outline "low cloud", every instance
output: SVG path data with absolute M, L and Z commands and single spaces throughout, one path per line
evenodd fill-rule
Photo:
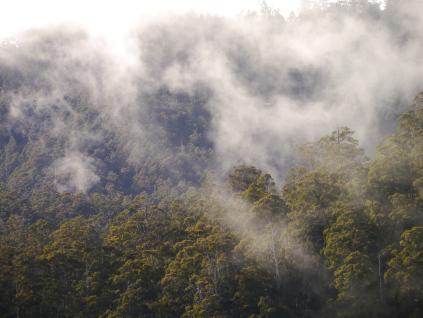
M 85 192 L 100 179 L 96 172 L 93 158 L 88 157 L 78 152 L 67 153 L 66 156 L 55 161 L 52 166 L 52 172 L 58 191 Z
M 423 88 L 423 35 L 422 1 L 388 1 L 386 9 L 380 10 L 378 5 L 363 1 L 344 6 L 336 3 L 323 8 L 314 7 L 286 20 L 272 11 L 229 18 L 190 14 L 175 16 L 162 16 L 140 25 L 128 39 L 127 50 L 117 52 L 109 47 L 110 43 L 94 37 L 84 30 L 68 26 L 29 31 L 19 37 L 19 46 L 5 43 L 0 49 L 1 101 L 8 109 L 7 124 L 10 129 L 36 129 L 54 134 L 67 148 L 53 163 L 70 182 L 68 187 L 85 192 L 102 178 L 94 168 L 92 153 L 106 140 L 112 139 L 130 166 L 141 166 L 147 162 L 162 163 L 159 168 L 178 179 L 188 172 L 186 166 L 196 170 L 191 178 L 197 178 L 209 167 L 224 170 L 236 163 L 243 162 L 255 165 L 281 179 L 294 159 L 295 146 L 316 139 L 339 126 L 348 126 L 355 130 L 362 146 L 372 155 L 371 150 L 384 136 L 392 131 L 396 117 L 405 109 L 415 94 Z M 190 138 L 201 129 L 214 154 L 202 160 L 196 151 L 188 152 Z M 194 119 L 199 114 L 204 117 L 204 125 L 199 128 L 188 123 L 190 116 Z M 44 122 L 40 127 L 34 127 L 34 122 Z M 95 157 L 96 164 L 106 159 Z M 186 130 L 186 135 L 176 133 Z

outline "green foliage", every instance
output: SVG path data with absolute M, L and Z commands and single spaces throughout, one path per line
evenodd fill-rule
M 283 190 L 283 196 L 290 210 L 289 215 L 290 222 L 289 226 L 293 236 L 302 242 L 310 250 L 318 253 L 323 246 L 323 232 L 325 228 L 333 218 L 333 213 L 331 209 L 332 204 L 338 199 L 341 193 L 341 189 L 337 184 L 339 179 L 337 175 L 314 171 L 310 172 L 298 169 L 294 171 L 288 178 Z
M 232 171 L 229 172 L 228 177 L 229 184 L 233 192 L 242 192 L 248 189 L 251 185 L 256 184 L 262 173 L 261 171 L 256 168 L 252 166 L 241 165 L 233 168 Z
M 385 274 L 386 279 L 397 285 L 399 295 L 406 298 L 411 302 L 415 301 L 417 306 L 421 306 L 423 299 L 423 226 L 415 226 L 408 230 L 405 230 L 401 236 L 401 240 L 398 248 L 392 252 L 393 256 L 391 260 L 388 263 L 388 268 Z
M 209 176 L 203 187 L 178 192 L 160 177 L 140 181 L 154 171 L 160 175 L 159 165 L 148 165 L 149 172 L 137 170 L 136 175 L 146 192 L 135 191 L 117 182 L 116 169 L 109 170 L 101 187 L 89 193 L 57 192 L 52 180 L 42 178 L 33 161 L 47 159 L 18 135 L 2 137 L 1 167 L 8 172 L 0 189 L 0 317 L 7 317 L 281 317 L 420 317 L 423 310 L 423 127 L 423 108 L 418 97 L 412 108 L 400 116 L 397 133 L 385 139 L 378 148 L 374 160 L 367 159 L 350 129 L 343 127 L 316 141 L 301 147 L 297 165 L 290 170 L 280 192 L 271 176 L 252 166 L 240 165 L 229 171 L 223 184 Z M 183 143 L 192 143 L 192 131 L 179 134 L 175 127 L 170 127 L 171 138 Z M 171 115 L 185 121 L 184 114 L 177 112 Z M 188 120 L 189 127 L 201 128 Z

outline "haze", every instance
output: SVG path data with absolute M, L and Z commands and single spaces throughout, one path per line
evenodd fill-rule
M 194 12 L 204 14 L 231 16 L 235 16 L 244 11 L 255 10 L 259 7 L 261 1 L 255 0 L 234 1 L 216 0 L 180 0 L 176 1 L 168 0 L 145 1 L 123 0 L 110 0 L 106 1 L 98 0 L 86 1 L 82 0 L 68 1 L 43 0 L 39 1 L 25 0 L 17 0 L 15 1 L 6 1 L 2 4 L 0 14 L 0 37 L 9 37 L 19 32 L 36 27 L 44 27 L 55 24 L 66 23 L 79 24 L 92 31 L 110 37 L 120 36 L 138 24 L 140 20 L 145 20 L 152 16 L 161 14 Z M 289 0 L 283 1 L 271 0 L 266 2 L 272 7 L 279 9 L 284 16 L 299 9 L 301 0 Z

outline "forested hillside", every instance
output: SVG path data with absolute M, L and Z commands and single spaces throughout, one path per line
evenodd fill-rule
M 84 31 L 63 27 L 25 32 L 18 44 L 0 44 L 0 317 L 102 317 L 106 318 L 165 317 L 340 317 L 423 318 L 423 101 L 422 82 L 423 19 L 419 1 L 387 1 L 385 8 L 369 1 L 322 1 L 287 19 L 263 2 L 261 11 L 245 13 L 234 21 L 222 17 L 194 15 L 176 16 L 144 26 L 136 35 L 137 51 L 128 63 L 117 60 Z
M 329 135 L 299 148 L 298 166 L 291 169 L 282 188 L 276 185 L 271 176 L 252 166 L 237 166 L 227 173 L 224 184 L 217 184 L 212 175 L 207 176 L 203 186 L 175 198 L 156 193 L 130 196 L 109 188 L 107 193 L 78 194 L 60 193 L 51 188 L 37 189 L 27 195 L 3 188 L 1 195 L 1 308 L 3 317 L 307 317 L 419 317 L 423 312 L 423 214 L 423 166 L 423 95 L 419 94 L 408 111 L 400 116 L 396 133 L 386 139 L 378 146 L 373 161 L 366 158 L 351 130 L 345 127 L 339 128 Z

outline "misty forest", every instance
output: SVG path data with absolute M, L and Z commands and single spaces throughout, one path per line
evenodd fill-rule
M 193 13 L 160 16 L 141 23 L 127 38 L 125 49 L 113 49 L 108 42 L 75 25 L 62 25 L 30 29 L 0 44 L 0 317 L 135 317 L 376 317 L 423 318 L 423 0 L 369 1 L 365 0 L 305 1 L 300 11 L 287 17 L 264 2 L 254 11 L 245 11 L 234 17 Z

